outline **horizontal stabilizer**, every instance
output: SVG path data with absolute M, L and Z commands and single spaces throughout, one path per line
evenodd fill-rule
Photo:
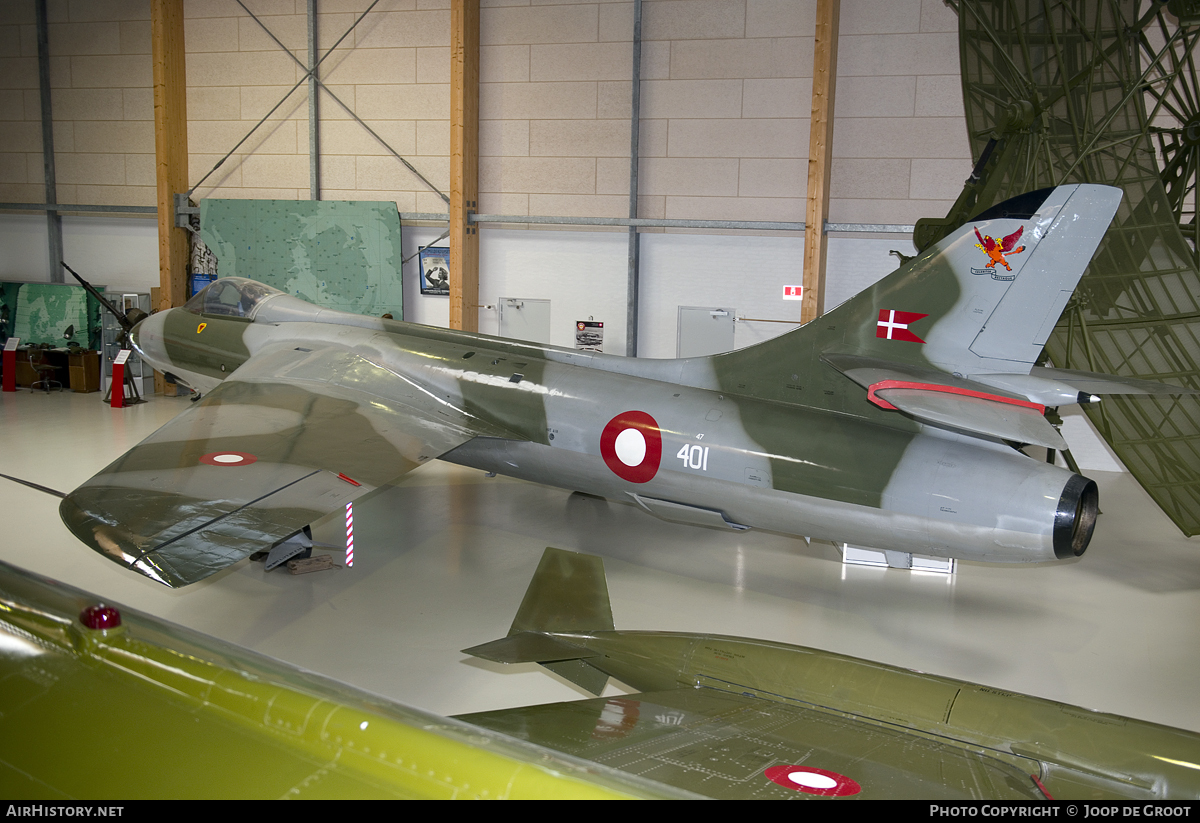
M 822 359 L 868 391 L 868 399 L 881 408 L 898 410 L 924 422 L 996 438 L 1062 450 L 1067 447 L 1061 436 L 1044 418 L 1044 405 L 1008 391 L 999 391 L 993 386 L 930 369 L 859 355 L 828 353 Z
M 1074 370 L 1035 367 L 1031 371 L 1031 376 L 1055 380 L 1072 386 L 1082 392 L 1095 395 L 1114 394 L 1142 394 L 1171 396 L 1200 394 L 1197 390 L 1154 381 L 1122 377 L 1114 375 Z
M 901 362 L 860 355 L 827 352 L 821 355 L 822 360 L 870 392 L 885 383 L 906 383 L 925 386 L 937 387 L 941 390 L 967 394 L 986 394 L 1001 401 L 1026 399 L 1021 394 L 1005 391 L 997 392 L 995 387 L 974 380 L 958 377 L 946 372 Z
M 1067 449 L 1067 445 L 1058 432 L 1046 421 L 1042 409 L 1027 403 L 1004 402 L 945 391 L 922 388 L 881 388 L 874 392 L 874 398 L 880 398 L 893 407 L 923 421 L 1007 440 L 1059 450 Z
M 462 650 L 463 653 L 491 661 L 505 664 L 524 663 L 544 663 L 595 657 L 599 654 L 585 648 L 551 636 L 535 632 L 521 632 L 504 638 Z

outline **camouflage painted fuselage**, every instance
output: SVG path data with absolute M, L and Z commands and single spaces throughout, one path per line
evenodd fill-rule
M 1060 373 L 1032 369 L 1043 343 L 1116 209 L 1120 191 L 1096 186 L 1065 186 L 1016 198 L 992 210 L 817 321 L 757 346 L 712 357 L 657 361 L 609 356 L 353 315 L 320 308 L 250 280 L 221 278 L 183 306 L 143 319 L 132 336 L 146 362 L 205 393 L 201 401 L 65 498 L 60 511 L 70 529 L 93 548 L 168 585 L 185 585 L 287 537 L 306 525 L 436 457 L 491 471 L 633 503 L 665 520 L 724 529 L 758 528 L 900 552 L 998 562 L 1035 562 L 1080 556 L 1087 547 L 1098 507 L 1094 482 L 1016 451 L 1014 444 L 1066 447 L 1042 412 L 1085 396 Z M 1002 276 L 976 247 L 975 229 L 1000 237 L 1021 230 L 1025 249 Z
M 765 400 L 747 393 L 746 375 L 724 368 L 720 358 L 673 361 L 638 360 L 553 348 L 317 309 L 281 294 L 263 305 L 253 322 L 175 310 L 148 318 L 137 331 L 137 345 L 148 362 L 205 392 L 265 346 L 319 350 L 342 347 L 376 371 L 377 401 L 401 403 L 421 390 L 472 416 L 481 434 L 441 456 L 463 465 L 655 508 L 656 500 L 680 505 L 656 511 L 672 519 L 725 527 L 744 526 L 922 554 L 1003 562 L 1054 560 L 1053 525 L 1069 472 L 1026 457 L 1006 445 L 928 427 L 868 404 L 865 391 L 818 362 L 789 366 L 813 375 L 812 386 L 794 388 L 786 374 L 777 393 L 794 392 L 795 398 Z M 643 482 L 621 478 L 601 453 L 604 428 L 631 409 L 651 416 L 661 439 L 657 469 Z M 383 438 L 366 461 L 338 440 L 329 440 L 324 463 L 378 486 L 413 466 Z M 334 399 L 315 385 L 306 390 L 276 388 L 273 401 L 248 389 L 245 403 L 276 402 L 297 412 Z M 204 450 L 254 451 L 253 444 L 230 441 L 203 445 Z M 809 406 L 804 397 L 833 396 L 838 409 Z M 375 434 L 364 419 L 361 431 L 346 431 L 347 440 Z M 833 320 L 817 321 L 836 332 Z M 383 378 L 395 374 L 388 392 Z

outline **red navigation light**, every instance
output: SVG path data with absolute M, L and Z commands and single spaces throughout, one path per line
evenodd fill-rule
M 115 608 L 98 604 L 85 608 L 80 614 L 80 620 L 85 627 L 96 630 L 112 629 L 121 626 L 121 617 L 119 611 Z

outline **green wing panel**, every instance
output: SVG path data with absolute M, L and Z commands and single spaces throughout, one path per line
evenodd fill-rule
M 463 653 L 504 664 L 531 662 L 541 663 L 583 659 L 599 656 L 600 652 L 595 652 L 583 646 L 573 644 L 552 636 L 535 632 L 519 632 L 508 637 L 463 650 Z
M 77 617 L 100 597 L 0 564 L 0 797 L 61 801 L 76 799 L 302 799 L 425 798 L 594 799 L 624 797 L 679 797 L 679 792 L 404 706 L 105 600 L 120 616 L 120 626 L 88 629 Z
M 782 765 L 847 778 L 859 787 L 841 796 L 859 799 L 1043 799 L 1029 775 L 1038 773 L 1039 763 L 1010 755 L 1007 762 L 964 746 L 813 708 L 789 705 L 707 689 L 681 689 L 463 715 L 459 719 L 649 779 L 711 797 L 735 799 L 795 799 L 834 794 L 830 791 L 796 789 L 773 781 L 766 772 Z
M 394 398 L 396 377 L 387 370 L 344 349 L 311 350 L 279 347 L 255 356 L 208 395 L 66 497 L 59 508 L 64 521 L 77 537 L 111 559 L 174 588 L 192 583 L 278 541 L 475 436 L 469 417 L 417 390 Z

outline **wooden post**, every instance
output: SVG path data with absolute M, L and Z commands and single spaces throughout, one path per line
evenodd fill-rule
M 151 306 L 158 311 L 181 305 L 187 300 L 187 269 L 189 260 L 190 238 L 187 230 L 175 226 L 175 194 L 187 192 L 188 165 L 184 25 L 182 4 L 173 0 L 151 0 L 151 20 L 158 226 L 160 278 L 159 297 Z M 155 371 L 155 390 L 161 393 L 165 388 L 165 380 Z
M 154 308 L 161 309 L 181 305 L 186 299 L 186 277 L 189 254 L 189 232 L 174 225 L 175 208 L 174 194 L 187 192 L 188 158 L 183 5 L 173 0 L 151 0 L 151 11 L 158 223 L 159 227 L 160 304 Z
M 477 225 L 468 222 L 468 215 L 477 211 L 478 187 L 479 19 L 479 0 L 452 0 L 451 19 L 451 170 L 449 216 L 450 276 L 450 328 L 478 332 L 479 288 L 479 251 Z
M 831 163 L 840 0 L 817 0 L 810 142 L 803 278 L 804 291 L 801 308 L 801 321 L 807 323 L 823 314 L 827 242 L 824 227 L 829 208 L 829 182 Z

